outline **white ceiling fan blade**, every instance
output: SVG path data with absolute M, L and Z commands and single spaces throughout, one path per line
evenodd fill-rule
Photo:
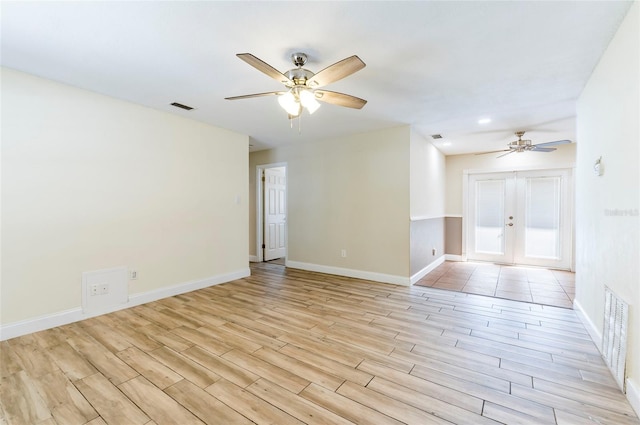
M 503 149 L 501 150 L 488 151 L 486 152 L 475 153 L 475 155 L 481 155 L 494 153 L 501 152 L 506 152 L 512 150 L 510 149 Z
M 533 149 L 529 150 L 531 151 L 538 152 L 551 152 L 556 150 L 556 148 L 551 148 L 541 147 L 537 147 L 540 145 L 535 145 Z
M 280 95 L 286 93 L 286 92 L 282 91 L 284 92 L 269 92 L 253 94 L 252 94 L 230 97 L 225 98 L 225 100 L 237 100 L 251 98 L 267 96 L 276 95 Z
M 569 144 L 572 142 L 569 140 L 557 140 L 559 141 L 554 141 L 536 144 L 535 146 L 544 147 L 548 146 L 552 146 L 564 144 Z
M 510 150 L 510 151 L 504 154 L 498 156 L 495 158 L 500 158 L 513 153 L 518 151 L 516 150 Z

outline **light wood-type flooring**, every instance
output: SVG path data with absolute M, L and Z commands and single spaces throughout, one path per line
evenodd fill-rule
M 0 424 L 172 424 L 396 424 L 617 424 L 640 424 L 628 402 L 615 385 L 594 344 L 572 310 L 418 286 L 404 287 L 288 269 L 276 264 L 253 265 L 251 277 L 2 342 L 1 347 Z

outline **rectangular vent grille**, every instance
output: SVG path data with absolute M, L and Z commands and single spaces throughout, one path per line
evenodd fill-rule
M 431 136 L 434 139 L 442 139 L 443 137 L 443 136 L 439 134 L 435 134 Z
M 624 392 L 625 382 L 625 373 L 626 349 L 628 334 L 628 304 L 611 291 L 608 287 L 605 287 L 605 300 L 604 323 L 602 346 L 602 352 L 605 362 L 610 369 L 621 390 Z
M 191 110 L 195 108 L 185 105 L 175 102 L 174 102 L 170 104 L 173 106 L 187 110 Z

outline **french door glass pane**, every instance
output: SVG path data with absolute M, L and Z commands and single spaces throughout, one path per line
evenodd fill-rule
M 560 203 L 561 177 L 526 178 L 525 211 L 525 257 L 559 259 L 560 255 Z
M 498 254 L 500 255 L 504 254 L 504 214 L 505 180 L 486 180 L 476 182 L 476 200 L 475 249 L 476 253 Z

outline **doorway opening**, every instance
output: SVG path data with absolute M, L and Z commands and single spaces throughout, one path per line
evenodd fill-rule
M 287 172 L 286 163 L 270 164 L 256 166 L 256 184 L 257 190 L 256 215 L 257 219 L 256 228 L 257 233 L 256 238 L 257 243 L 256 252 L 258 261 L 282 265 L 286 265 L 287 249 Z

